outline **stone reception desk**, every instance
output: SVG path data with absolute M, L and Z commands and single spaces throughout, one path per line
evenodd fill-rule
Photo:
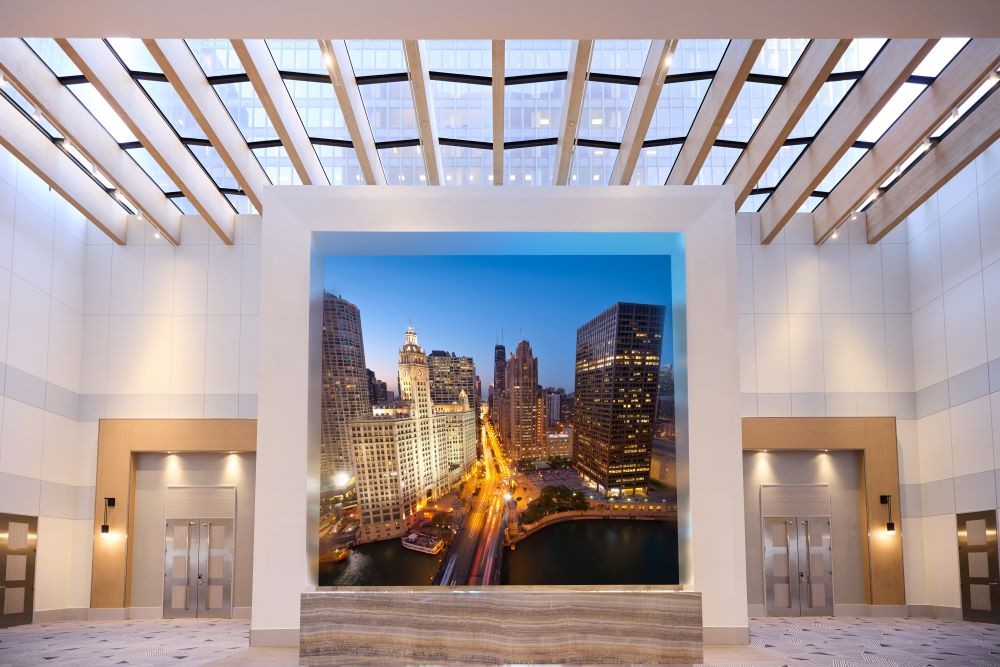
M 330 587 L 301 595 L 300 664 L 419 663 L 701 663 L 703 647 L 700 593 L 662 586 L 495 586 L 487 587 Z

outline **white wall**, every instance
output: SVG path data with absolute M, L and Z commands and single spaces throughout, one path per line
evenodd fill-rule
M 89 607 L 90 544 L 93 521 L 96 425 L 77 423 L 76 397 L 80 384 L 84 243 L 87 221 L 12 156 L 0 148 L 0 388 L 0 512 L 39 516 L 34 609 L 43 610 Z

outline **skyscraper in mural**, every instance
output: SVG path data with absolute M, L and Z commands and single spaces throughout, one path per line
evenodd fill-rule
M 504 416 L 507 421 L 504 437 L 509 456 L 514 460 L 541 458 L 544 454 L 541 439 L 540 425 L 544 428 L 544 406 L 538 386 L 538 359 L 534 356 L 529 342 L 523 339 L 518 343 L 516 351 L 507 359 L 505 373 L 506 403 Z
M 456 403 L 460 400 L 460 393 L 464 391 L 471 408 L 478 416 L 479 400 L 477 393 L 477 380 L 475 366 L 473 358 L 468 356 L 458 356 L 454 353 L 434 349 L 427 357 L 432 401 L 437 405 Z
M 505 399 L 506 377 L 506 351 L 505 346 L 501 343 L 497 343 L 494 349 L 494 374 L 491 395 L 492 400 L 489 406 L 491 420 L 495 428 L 500 431 L 503 418 L 503 403 Z
M 645 494 L 648 488 L 652 443 L 656 413 L 665 310 L 664 306 L 618 302 L 577 329 L 576 360 L 573 424 L 575 433 L 573 456 L 574 465 L 580 473 L 597 485 L 600 491 L 610 496 Z
M 355 305 L 340 297 L 328 293 L 324 295 L 321 369 L 322 379 L 321 408 L 321 465 L 322 485 L 325 490 L 338 473 L 351 476 L 354 472 L 348 424 L 353 420 L 371 415 L 368 378 L 359 309 Z

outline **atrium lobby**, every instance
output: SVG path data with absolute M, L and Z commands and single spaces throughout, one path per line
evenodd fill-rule
M 0 665 L 298 665 L 421 664 L 1000 665 L 1000 3 L 995 0 L 845 0 L 824 5 L 793 0 L 559 0 L 509 3 L 297 0 L 241 3 L 13 0 L 0 7 Z

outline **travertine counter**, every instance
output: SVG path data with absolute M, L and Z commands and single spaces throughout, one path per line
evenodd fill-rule
M 669 586 L 494 586 L 482 587 L 337 587 L 302 594 L 300 653 L 302 665 L 376 663 L 701 663 L 702 655 L 701 593 L 681 591 Z

